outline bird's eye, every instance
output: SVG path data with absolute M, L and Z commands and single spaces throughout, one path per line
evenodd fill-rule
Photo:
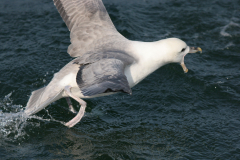
M 180 51 L 183 52 L 187 49 L 185 48 L 184 48 Z

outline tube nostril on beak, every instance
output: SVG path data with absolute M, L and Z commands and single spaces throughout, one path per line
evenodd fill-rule
M 190 49 L 189 53 L 194 53 L 198 52 L 202 53 L 202 49 L 199 47 L 190 47 Z

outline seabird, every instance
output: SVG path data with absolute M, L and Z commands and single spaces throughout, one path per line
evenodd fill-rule
M 132 41 L 127 39 L 118 32 L 114 26 L 101 0 L 53 0 L 56 7 L 62 18 L 66 24 L 70 32 L 71 45 L 68 48 L 69 55 L 76 58 L 63 67 L 59 72 L 55 73 L 53 78 L 48 85 L 40 89 L 33 91 L 30 97 L 24 112 L 28 115 L 35 114 L 53 102 L 61 98 L 66 97 L 71 112 L 76 112 L 72 105 L 69 96 L 77 101 L 81 106 L 79 111 L 74 118 L 65 124 L 68 127 L 72 127 L 82 119 L 87 103 L 82 99 L 104 96 L 119 92 L 131 94 L 132 92 L 131 88 L 137 84 L 147 76 L 162 66 L 169 63 L 179 63 L 182 67 L 185 73 L 189 71 L 184 63 L 184 58 L 186 54 L 191 53 L 202 52 L 201 48 L 197 47 L 190 47 L 183 41 L 177 38 L 168 38 L 153 42 L 148 42 Z

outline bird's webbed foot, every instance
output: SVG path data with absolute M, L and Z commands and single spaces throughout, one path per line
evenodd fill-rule
M 70 128 L 77 124 L 82 118 L 84 114 L 86 106 L 87 105 L 85 101 L 84 101 L 78 97 L 72 94 L 70 88 L 71 90 L 71 86 L 66 86 L 64 89 L 66 93 L 67 94 L 72 98 L 79 102 L 79 103 L 81 106 L 81 107 L 77 115 L 71 120 L 64 125 L 68 127 Z

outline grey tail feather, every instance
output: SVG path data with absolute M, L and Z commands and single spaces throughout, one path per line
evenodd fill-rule
M 33 111 L 37 109 L 38 102 L 41 98 L 44 91 L 46 87 L 43 87 L 43 88 L 33 91 L 31 95 L 29 100 L 28 101 L 25 111 L 25 113 L 27 113 L 29 115 L 36 113 L 36 110 L 35 112 Z
M 46 87 L 44 87 L 40 89 L 32 92 L 32 94 L 27 104 L 26 108 L 24 112 L 28 115 L 31 115 L 36 113 L 40 111 L 46 107 L 51 103 L 61 98 L 62 98 L 61 92 L 62 94 L 63 89 L 61 89 L 55 92 L 51 95 L 50 95 L 44 92 L 48 92 L 46 91 Z

